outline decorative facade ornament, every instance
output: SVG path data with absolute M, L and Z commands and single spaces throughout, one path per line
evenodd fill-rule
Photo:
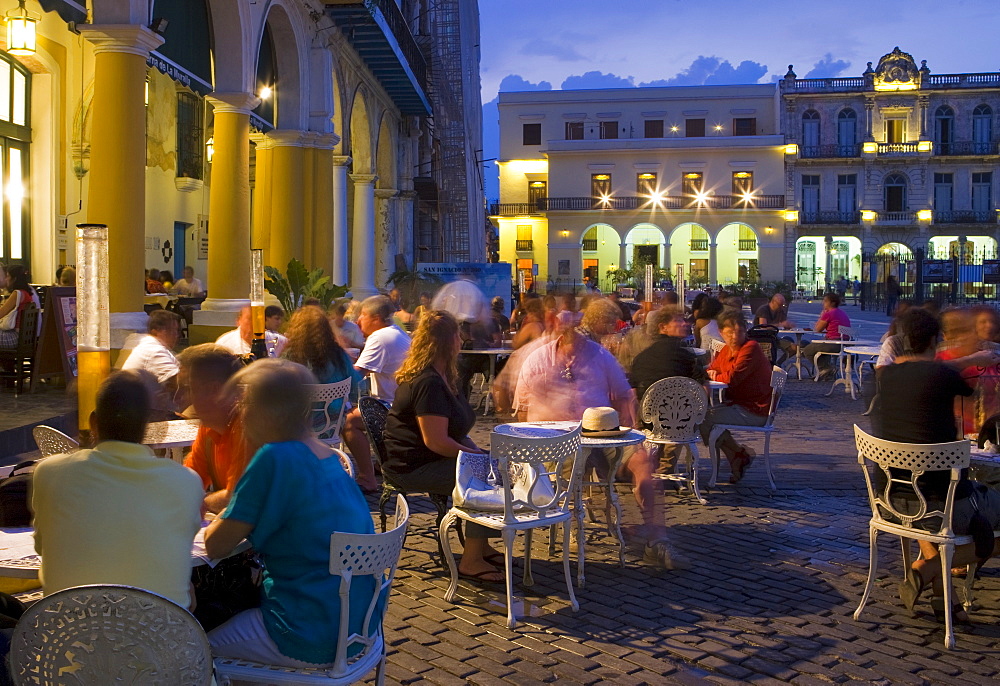
M 874 90 L 886 90 L 890 91 L 907 90 L 912 90 L 919 87 L 919 72 L 911 55 L 900 50 L 897 45 L 892 52 L 885 55 L 879 60 L 874 76 Z

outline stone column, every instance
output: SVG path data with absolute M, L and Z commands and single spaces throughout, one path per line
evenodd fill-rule
M 920 125 L 920 131 L 919 140 L 928 140 L 928 119 L 929 97 L 924 95 L 918 97 Z
M 396 231 L 394 212 L 394 199 L 399 192 L 395 189 L 378 188 L 374 190 L 376 209 L 375 227 L 376 245 L 376 285 L 384 286 L 390 274 L 394 272 L 394 257 L 398 250 L 398 237 Z
M 874 109 L 875 103 L 873 98 L 866 98 L 864 103 L 865 113 L 865 141 L 874 141 L 873 130 Z
M 416 196 L 416 190 L 401 190 L 398 195 L 397 206 L 397 251 L 412 258 L 410 265 L 413 269 L 421 257 L 417 253 L 413 229 L 414 211 L 414 203 Z
M 671 262 L 671 243 L 668 242 L 663 244 L 663 254 L 662 258 L 664 267 L 669 273 L 673 274 L 673 266 Z
M 209 206 L 208 282 L 210 297 L 202 304 L 202 309 L 209 311 L 235 312 L 249 304 L 249 251 L 251 246 L 249 161 L 250 145 L 249 124 L 251 111 L 259 102 L 258 97 L 245 93 L 215 93 L 207 98 L 214 108 L 214 148 Z
M 628 255 L 627 254 L 627 243 L 623 242 L 620 245 L 620 249 L 619 268 L 623 269 L 627 268 L 628 263 L 627 262 Z
M 353 239 L 351 265 L 351 290 L 355 298 L 362 299 L 379 293 L 375 283 L 375 262 L 376 258 L 375 241 L 375 205 L 374 186 L 377 176 L 373 174 L 352 174 L 351 178 L 354 183 Z
M 284 272 L 291 258 L 303 259 L 305 234 L 304 228 L 305 212 L 304 207 L 305 196 L 304 149 L 302 139 L 302 132 L 294 130 L 276 130 L 267 134 L 272 142 L 270 245 L 271 258 L 269 264 Z
M 251 139 L 255 144 L 255 180 L 253 192 L 251 248 L 258 248 L 263 250 L 264 264 L 268 265 L 273 264 L 271 260 L 270 242 L 272 163 L 272 139 L 263 134 L 251 134 Z
M 714 287 L 718 285 L 717 244 L 713 237 L 709 245 L 709 283 Z
M 146 316 L 143 310 L 145 250 L 145 201 L 146 117 L 144 99 L 147 57 L 151 51 L 163 43 L 163 38 L 146 27 L 137 25 L 80 25 L 79 31 L 94 47 L 94 80 L 89 184 L 86 222 L 108 225 L 109 273 L 111 324 L 113 330 L 144 329 Z M 124 337 L 113 333 L 112 347 L 120 348 Z
M 832 268 L 832 237 L 828 236 L 825 236 L 823 242 L 825 252 L 824 269 L 824 292 L 827 288 L 833 281 Z
M 348 216 L 347 167 L 351 162 L 351 158 L 346 156 L 332 156 L 332 281 L 339 285 L 346 285 L 349 280 L 349 263 Z
M 337 137 L 333 134 L 319 134 L 314 141 L 313 160 L 313 218 L 311 226 L 311 239 L 312 267 L 321 267 L 326 275 L 331 275 L 334 263 L 333 246 L 333 191 L 333 174 L 332 153 Z
M 317 139 L 320 134 L 312 131 L 303 131 L 300 139 L 301 147 L 301 156 L 299 160 L 302 170 L 301 202 L 302 206 L 302 247 L 298 257 L 310 271 L 314 267 L 315 258 L 313 254 L 313 230 L 315 219 L 315 184 L 314 165 Z

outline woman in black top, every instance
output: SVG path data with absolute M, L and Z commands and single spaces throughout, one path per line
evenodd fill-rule
M 475 423 L 474 410 L 457 389 L 457 357 L 462 344 L 456 319 L 447 311 L 431 311 L 423 314 L 413 337 L 409 355 L 395 376 L 399 384 L 384 432 L 385 456 L 382 470 L 400 488 L 450 496 L 455 485 L 457 455 L 459 451 L 482 452 L 467 435 Z M 466 524 L 465 550 L 459 565 L 459 574 L 468 579 L 502 583 L 504 576 L 492 562 L 503 560 L 502 554 L 492 549 L 486 541 L 491 530 L 470 522 Z

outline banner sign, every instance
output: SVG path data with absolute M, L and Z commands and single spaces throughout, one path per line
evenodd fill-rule
M 433 274 L 440 278 L 444 284 L 464 278 L 473 281 L 490 301 L 494 296 L 501 296 L 507 303 L 511 297 L 512 287 L 512 268 L 510 263 L 417 263 L 415 269 Z

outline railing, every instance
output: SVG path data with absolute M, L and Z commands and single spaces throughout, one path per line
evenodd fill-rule
M 877 151 L 879 155 L 898 155 L 916 153 L 918 152 L 918 142 L 909 142 L 905 143 L 877 143 Z
M 865 81 L 864 77 L 849 77 L 847 78 L 831 78 L 797 79 L 794 82 L 794 90 L 799 91 L 840 91 L 863 90 L 865 86 Z M 782 81 L 783 84 L 788 82 Z
M 490 214 L 493 216 L 511 216 L 533 214 L 538 214 L 541 210 L 541 203 L 536 202 L 530 203 L 494 203 L 490 205 Z
M 365 0 L 365 5 L 374 17 L 374 10 L 378 9 L 386 21 L 409 66 L 421 87 L 427 89 L 426 62 L 400 9 L 395 0 Z
M 860 153 L 860 145 L 848 145 L 826 144 L 828 145 L 810 146 L 806 146 L 800 147 L 800 157 L 806 159 L 829 158 L 849 158 L 858 157 Z
M 533 239 L 517 239 L 516 242 L 516 247 L 515 245 L 517 251 L 529 251 L 533 250 Z
M 934 86 L 947 88 L 962 87 L 981 87 L 985 85 L 994 86 L 1000 86 L 1000 72 L 993 72 L 989 73 L 972 73 L 931 75 L 926 78 L 922 85 L 930 87 Z
M 691 251 L 708 251 L 709 247 L 709 239 L 691 239 L 689 247 Z
M 862 77 L 826 78 L 783 80 L 779 82 L 783 90 L 791 90 L 801 92 L 835 92 L 867 90 L 873 87 L 866 84 L 866 79 Z M 996 87 L 1000 85 L 1000 72 L 948 74 L 929 75 L 923 78 L 920 84 L 921 89 L 932 88 L 950 89 L 955 88 L 972 88 L 988 86 Z
M 583 251 L 596 251 L 598 248 L 598 239 L 583 239 Z
M 992 211 L 960 210 L 953 210 L 951 211 L 934 211 L 933 218 L 934 223 L 957 223 L 961 224 L 976 223 L 990 223 L 992 224 L 997 222 L 997 213 Z
M 888 211 L 884 212 L 878 212 L 875 223 L 879 224 L 902 223 L 912 223 L 916 221 L 916 213 L 912 211 Z
M 856 224 L 860 222 L 860 211 L 849 211 L 845 212 L 837 211 L 823 211 L 807 212 L 800 212 L 800 224 Z
M 662 196 L 655 198 L 644 196 L 627 196 L 603 198 L 587 197 L 547 198 L 539 201 L 539 208 L 550 211 L 615 210 L 664 209 L 674 210 L 703 208 L 716 209 L 781 209 L 785 207 L 785 195 L 753 195 L 749 201 L 742 196 L 721 195 L 719 196 L 706 196 L 700 200 L 693 196 Z
M 757 251 L 757 243 L 756 239 L 739 239 L 738 244 L 738 251 Z
M 981 142 L 963 141 L 961 142 L 938 143 L 935 147 L 935 154 L 940 155 L 952 155 L 956 156 L 973 155 L 990 155 L 997 154 L 997 144 L 990 142 Z

